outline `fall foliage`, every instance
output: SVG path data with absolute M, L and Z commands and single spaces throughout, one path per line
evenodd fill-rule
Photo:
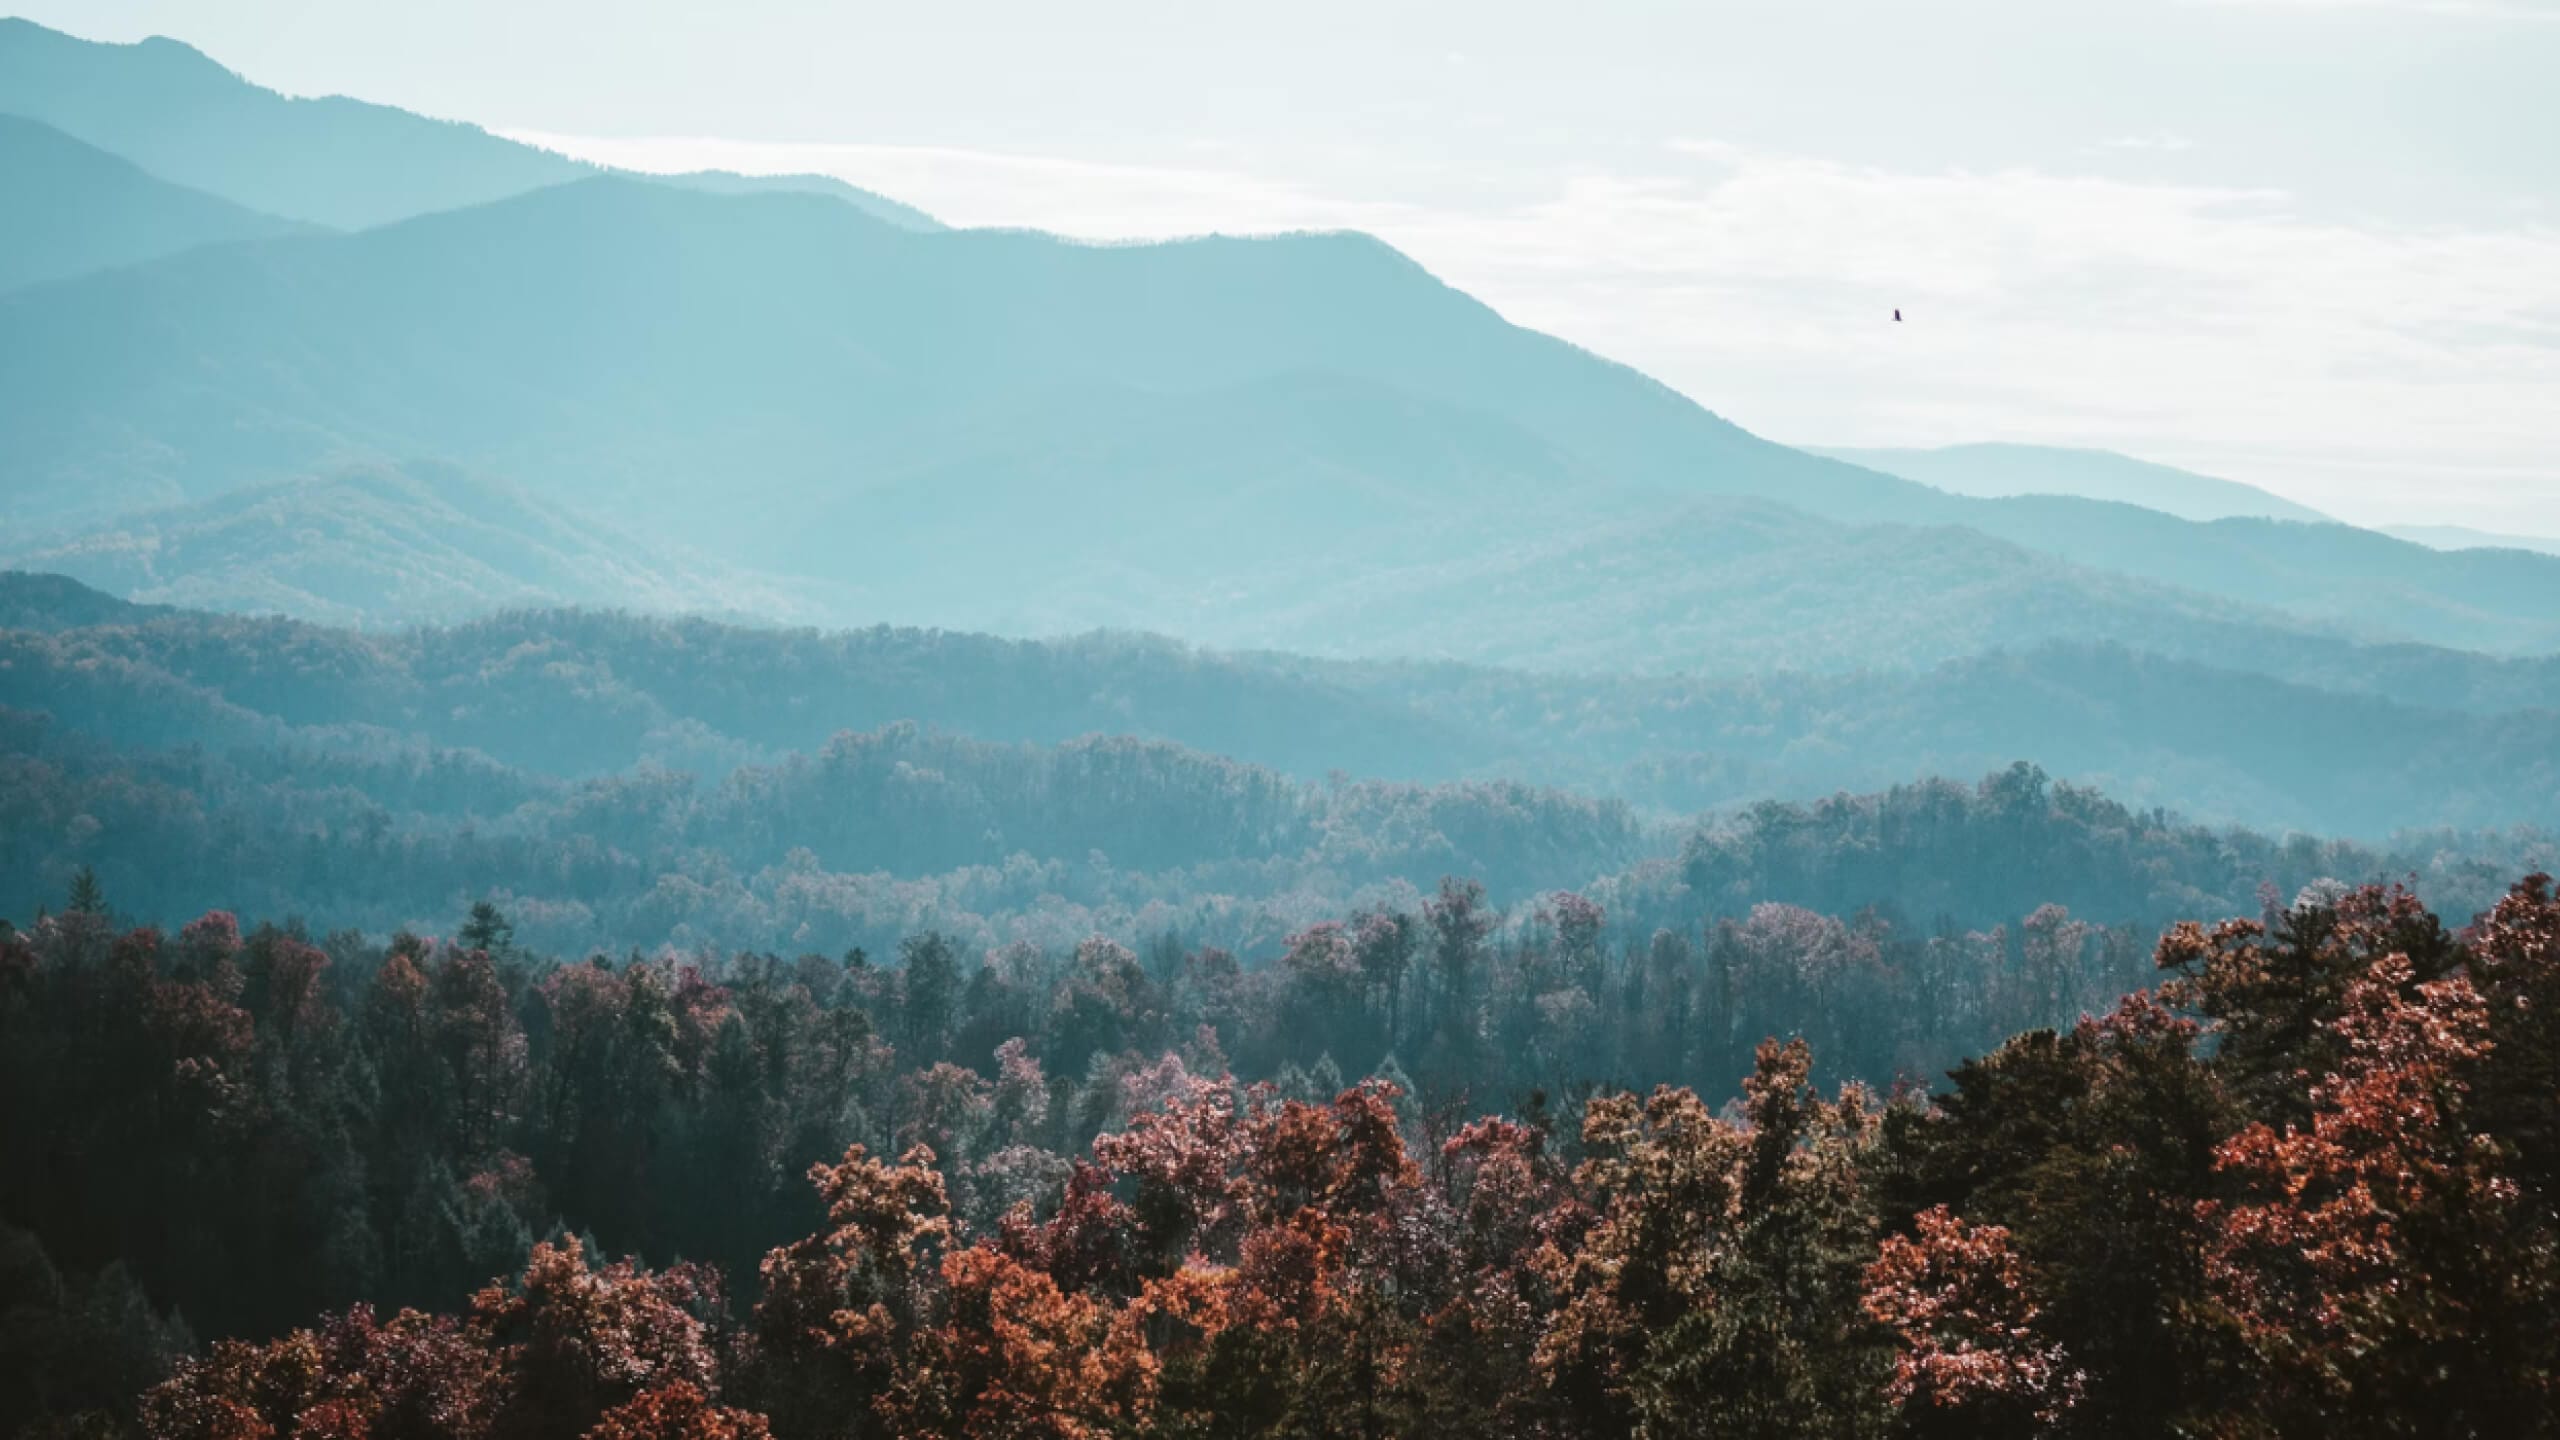
M 1895 955 L 1836 919 L 1765 905 L 1681 958 L 1678 939 L 1612 947 L 1601 906 L 1560 895 L 1508 940 L 1457 883 L 1412 918 L 1368 914 L 1291 938 L 1273 978 L 1344 1024 L 1422 1037 L 1418 1076 L 1237 1078 L 1215 1004 L 1241 973 L 1212 954 L 1153 961 L 1099 940 L 1058 961 L 1007 950 L 973 961 L 928 935 L 897 961 L 545 963 L 512 950 L 501 915 L 474 916 L 471 946 L 400 937 L 378 951 L 208 915 L 170 938 L 77 908 L 0 937 L 0 1017 L 19 1084 L 7 1113 L 10 1157 L 55 1157 L 55 1183 L 121 1187 L 89 1214 L 11 1200 L 37 1229 L 0 1235 L 10 1421 L 47 1433 L 695 1440 L 880 1436 L 2251 1436 L 2547 1433 L 2560 1414 L 2560 1196 L 2553 1191 L 2560 899 L 2535 875 L 2467 929 L 2447 929 L 2405 889 L 2316 889 L 2246 920 L 2172 927 L 2156 949 L 2163 981 L 2067 1028 L 2026 1030 L 1927 1088 L 1824 1081 L 1806 1037 L 1761 1041 L 1731 1094 L 1560 1081 L 1500 1109 L 1471 1099 L 1510 1046 L 1569 1056 L 1576 997 L 1626 986 L 1784 992 L 1806 1003 Z M 2030 914 L 2013 983 L 2040 990 L 2090 938 L 2060 911 Z M 1193 1033 L 1167 1051 L 1107 1050 L 1189 1019 Z M 147 1142 L 136 1152 L 78 1144 L 110 1123 Z M 85 1366 L 23 1337 L 80 1334 Z

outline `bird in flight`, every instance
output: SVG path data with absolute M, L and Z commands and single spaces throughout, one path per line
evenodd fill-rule
M 1893 312 L 1893 318 L 1894 322 L 1899 323 L 1903 320 L 1898 307 Z

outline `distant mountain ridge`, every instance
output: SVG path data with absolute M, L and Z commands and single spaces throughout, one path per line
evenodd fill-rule
M 0 555 L 0 566 L 62 573 L 137 601 L 223 611 L 286 614 L 324 622 L 372 627 L 470 616 L 518 607 L 582 606 L 707 613 L 742 610 L 781 619 L 812 618 L 822 611 L 782 587 L 723 566 L 640 544 L 591 516 L 571 516 L 503 483 L 438 464 L 352 469 L 323 478 L 252 487 L 199 503 L 131 514 L 101 529 Z
M 2373 837 L 2409 826 L 2560 825 L 2560 762 L 2548 742 L 2560 720 L 2560 663 L 2341 649 L 2292 682 L 2110 646 L 2066 645 L 1961 658 L 1922 671 L 1736 677 L 1544 675 L 1478 667 L 1215 653 L 1144 636 L 1100 635 L 1040 643 L 925 629 L 786 630 L 580 611 L 516 611 L 463 625 L 368 633 L 290 621 L 127 607 L 60 578 L 0 573 L 0 707 L 123 746 L 280 746 L 407 767 L 419 747 L 562 779 L 656 765 L 712 778 L 902 720 L 982 740 L 1050 744 L 1097 732 L 1149 737 L 1318 780 L 1331 771 L 1416 783 L 1499 777 L 1617 797 L 1659 816 L 1776 798 L 1811 800 L 1940 768 L 1979 773 L 2032 757 L 2063 777 L 2110 783 L 2132 804 L 2168 806 L 2203 819 Z
M 2114 578 L 2080 587 L 2149 586 L 2163 617 L 2243 606 L 2232 618 L 2516 653 L 2560 649 L 2560 559 L 2506 554 L 2446 554 L 2340 526 L 2234 519 L 2202 525 L 2135 507 L 2067 497 L 1967 498 L 1763 441 L 1637 373 L 1508 322 L 1373 239 L 1332 234 L 1102 248 L 1017 232 L 914 233 L 805 193 L 719 195 L 608 177 L 365 232 L 229 246 L 0 300 L 0 423 L 20 439 L 0 460 L 23 523 L 75 524 L 366 461 L 437 455 L 486 473 L 539 479 L 546 503 L 610 512 L 640 533 L 740 566 L 843 584 L 853 618 L 929 621 L 1036 634 L 1132 623 L 1221 644 L 1306 646 L 1305 598 L 1428 591 L 1433 571 L 1478 574 L 1424 617 L 1489 639 L 1532 615 L 1522 602 L 1605 553 L 1664 561 L 1717 522 L 1707 503 L 1780 503 L 1838 524 L 1967 529 Z M 1989 644 L 2140 634 L 2130 612 L 2116 629 L 1931 627 Z M 1621 668 L 1628 657 L 1486 649 L 1481 640 L 1407 653 Z M 1879 631 L 1869 652 L 1810 645 L 1804 664 L 1869 664 L 1902 642 Z M 1384 654 L 1386 608 L 1362 608 L 1344 653 Z M 1874 570 L 1936 569 L 1941 596 L 1977 583 L 1960 567 L 1918 554 Z M 1663 648 L 1648 666 L 1725 663 L 1747 650 Z M 1923 612 L 1875 591 L 1865 626 Z M 1565 567 L 1494 578 L 1561 546 Z M 1673 576 L 1706 605 L 1715 576 Z M 1712 606 L 1682 622 L 1714 635 Z
M 749 175 L 726 171 L 713 170 L 641 176 L 712 194 L 807 193 L 840 200 L 867 214 L 902 228 L 922 232 L 944 231 L 950 228 L 918 208 L 829 176 L 799 173 Z
M 224 197 L 258 211 L 338 229 L 358 229 L 486 202 L 610 172 L 597 166 L 489 133 L 474 124 L 438 120 L 341 96 L 296 98 L 259 86 L 181 41 L 156 36 L 131 44 L 94 43 L 14 17 L 0 17 L 0 111 L 25 115 L 129 160 L 155 176 Z M 831 195 L 888 222 L 926 230 L 939 224 L 913 208 L 824 177 L 745 177 L 709 172 L 669 179 L 714 191 L 786 188 Z
M 201 245 L 293 233 L 307 227 L 241 207 L 219 197 L 162 181 L 124 160 L 32 119 L 0 112 L 0 208 L 9 218 L 0 228 L 0 290 L 139 262 Z
M 732 472 L 773 496 L 816 502 L 939 472 L 982 452 L 1064 454 L 1092 441 L 1096 403 L 1162 407 L 1171 397 L 1313 374 L 1503 421 L 1564 450 L 1588 480 L 1857 504 L 1908 484 L 1760 441 L 1636 373 L 1511 325 L 1377 242 L 1352 235 L 1098 248 L 1022 233 L 911 234 L 809 195 L 707 196 L 656 183 L 605 178 L 363 233 L 190 255 L 79 293 L 12 298 L 0 326 L 25 380 L 0 399 L 26 441 L 1 461 L 36 508 L 55 479 L 66 502 L 113 505 L 112 490 L 200 497 L 349 456 L 436 455 L 506 474 L 541 475 L 553 495 L 667 503 L 672 530 L 753 521 L 739 506 L 698 506 L 697 474 Z M 824 527 L 800 525 L 797 536 L 833 551 Z M 199 373 L 207 352 L 234 362 Z M 103 438 L 120 431 L 148 453 Z
M 2452 525 L 2389 525 L 2379 527 L 2381 532 L 2403 540 L 2441 550 L 2509 549 L 2560 556 L 2560 537 L 2516 535 Z
M 436 121 L 342 97 L 295 99 L 251 84 L 190 46 L 159 36 L 126 46 L 85 41 L 20 19 L 0 19 L 0 109 L 28 115 L 116 154 L 167 180 L 205 190 L 265 212 L 346 230 L 481 202 L 595 173 L 585 164 L 499 139 L 472 125 Z
M 455 615 L 499 598 L 727 609 L 705 586 L 777 576 L 790 618 L 952 624 L 1025 635 L 1132 626 L 1227 645 L 1598 670 L 1847 669 L 2062 642 L 2127 643 L 2209 663 L 2316 641 L 2380 640 L 2527 655 L 2560 649 L 2560 558 L 2501 551 L 2446 553 L 2334 524 L 2238 517 L 2205 522 L 2073 494 L 1972 497 L 1767 442 L 1631 369 L 1513 324 L 1372 238 L 1329 233 L 1097 248 L 1038 234 L 936 231 L 928 218 L 812 177 L 608 177 L 479 132 L 352 101 L 287 101 L 173 42 L 98 47 L 23 24 L 0 26 L 0 101 L 19 91 L 154 143 L 217 136 L 286 173 L 326 138 L 326 166 L 363 164 L 407 189 L 372 196 L 390 209 L 464 193 L 496 198 L 356 232 L 247 240 L 0 298 L 0 481 L 13 497 L 0 549 L 149 594 L 365 623 Z M 549 535 L 595 514 L 636 542 L 598 590 L 454 563 L 431 488 L 366 495 L 361 523 L 310 481 L 428 459 L 527 485 Z M 362 605 L 346 583 L 286 584 L 299 536 L 315 535 L 311 571 L 369 526 L 391 573 L 417 577 Z M 2019 463 L 2214 488 L 2224 506 L 2275 497 L 2114 456 L 1990 449 Z M 276 577 L 230 561 L 223 545 L 168 543 L 210 525 L 269 537 Z M 107 112 L 64 76 L 91 75 L 133 104 Z M 234 491 L 273 486 L 269 499 L 222 510 Z M 325 519 L 280 526 L 294 505 Z
M 1800 448 L 1963 495 L 1986 498 L 2032 495 L 2060 495 L 2137 505 L 2196 522 L 2246 518 L 2334 524 L 2330 516 L 2255 486 L 2191 472 L 2103 450 L 1997 443 L 1974 443 L 1927 449 L 1804 446 Z

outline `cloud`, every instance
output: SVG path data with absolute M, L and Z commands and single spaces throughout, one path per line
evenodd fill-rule
M 651 173 L 719 169 L 751 174 L 826 174 L 924 208 L 947 222 L 973 226 L 1031 227 L 1094 240 L 1170 239 L 1215 232 L 1262 233 L 1304 228 L 1355 228 L 1397 217 L 1403 207 L 1347 203 L 1314 189 L 1215 166 L 1139 165 L 980 149 L 801 142 L 757 142 L 695 137 L 593 138 L 516 130 L 509 137 L 608 165 Z
M 2560 21 L 2560 0 L 2186 0 L 2212 8 L 2307 12 L 2384 12 L 2536 22 Z
M 528 137 L 556 148 L 636 169 L 816 170 L 901 198 L 959 224 L 1029 226 L 1102 240 L 1351 227 L 1375 233 L 1514 319 L 1632 363 L 1763 434 L 1810 443 L 1925 444 L 1997 439 L 2109 446 L 2265 484 L 2351 518 L 2442 519 L 2530 529 L 2560 496 L 2560 229 L 2527 218 L 2501 227 L 2404 227 L 2309 218 L 2281 190 L 2161 183 L 2023 169 L 1907 173 L 1705 139 L 1667 142 L 1645 170 L 1557 173 L 1524 198 L 1423 204 L 1362 198 L 1325 185 L 1227 167 L 1132 164 L 954 148 Z
M 2099 141 L 2099 149 L 2121 151 L 2173 153 L 2185 152 L 2194 148 L 2194 142 L 2188 137 L 2165 130 L 2159 130 L 2143 135 L 2127 135 Z

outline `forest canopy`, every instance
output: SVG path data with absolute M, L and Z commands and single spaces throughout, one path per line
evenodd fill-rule
M 117 928 L 94 880 L 29 930 L 0 933 L 1 1201 L 20 1228 L 0 1234 L 13 1326 L 0 1335 L 0 1422 L 54 1434 L 447 1436 L 1474 1434 L 1994 1435 L 2538 1433 L 2554 1421 L 2555 1116 L 2560 902 L 2537 874 L 2457 931 L 2400 888 L 2320 886 L 2244 919 L 2176 925 L 2140 951 L 2050 905 L 2005 934 L 1909 939 L 1774 902 L 1703 932 L 1622 939 L 1588 898 L 1560 893 L 1505 935 L 1470 882 L 1446 881 L 1417 914 L 1375 911 L 1309 927 L 1267 968 L 1213 950 L 1136 953 L 1109 941 L 972 956 L 928 932 L 883 955 L 559 962 L 524 951 L 496 906 L 476 906 L 450 939 L 315 937 L 210 912 L 175 932 Z M 1893 1084 L 1895 1018 L 1952 1016 L 1966 1035 L 1900 1033 L 1903 1045 L 1980 1044 L 1938 1087 Z M 1773 1016 L 1804 1017 L 1799 1034 L 1756 1038 Z M 2099 991 L 2159 982 L 2067 1018 Z

